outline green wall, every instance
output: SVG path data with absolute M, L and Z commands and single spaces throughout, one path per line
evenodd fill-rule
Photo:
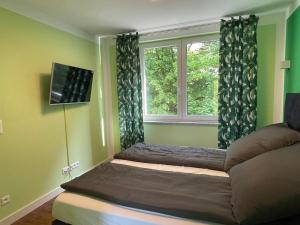
M 144 124 L 145 134 L 145 142 L 155 144 L 162 144 L 180 146 L 186 146 L 199 147 L 203 146 L 208 147 L 213 147 L 211 148 L 217 147 L 217 127 L 212 125 L 208 126 L 209 125 L 177 125 L 173 124 L 169 125 L 163 124 Z
M 257 33 L 258 55 L 258 71 L 257 104 L 257 127 L 259 128 L 269 124 L 273 123 L 274 99 L 275 72 L 275 63 L 276 41 L 276 25 L 266 25 L 264 26 L 259 26 Z
M 110 49 L 109 54 L 110 52 L 110 62 L 111 68 L 110 66 L 111 78 L 112 98 L 112 107 L 113 123 L 114 143 L 115 152 L 119 152 L 121 148 L 120 142 L 119 123 L 119 117 L 118 112 L 119 114 L 118 105 L 118 101 L 117 84 L 116 65 L 116 50 L 115 46 L 111 46 Z
M 274 82 L 275 71 L 276 31 L 276 24 L 272 25 L 267 25 L 259 26 L 257 35 L 258 49 L 258 113 L 257 126 L 260 127 L 273 123 Z M 144 123 L 145 133 L 145 143 L 190 146 L 198 147 L 202 146 L 209 147 L 217 147 L 217 137 L 218 131 L 216 125 L 192 125 L 164 124 Z M 116 151 L 119 151 L 119 140 L 118 121 L 117 112 L 118 114 L 116 83 L 116 67 L 115 48 L 112 47 L 110 53 L 113 96 L 113 102 L 114 124 L 115 141 Z
M 286 58 L 287 60 L 291 60 L 291 68 L 288 70 L 286 70 L 285 81 L 285 92 L 298 93 L 300 92 L 300 8 L 299 6 L 289 18 L 288 17 L 287 24 L 286 49 Z
M 67 106 L 67 116 L 70 162 L 80 161 L 80 167 L 72 172 L 72 176 L 79 175 L 107 157 L 106 150 L 101 141 L 100 119 L 103 108 L 98 95 L 101 85 L 101 80 L 97 63 L 99 54 L 97 44 L 56 29 L 0 8 L 0 26 L 1 30 L 0 41 L 1 56 L 0 65 L 0 117 L 4 125 L 4 134 L 0 136 L 0 196 L 11 194 L 11 203 L 0 208 L 0 220 L 56 188 L 70 177 L 64 177 L 61 172 L 63 167 L 67 166 L 67 154 L 65 142 L 64 117 L 62 106 L 49 106 L 48 101 L 51 67 L 52 62 L 58 62 L 96 70 L 92 93 L 92 100 L 90 104 Z

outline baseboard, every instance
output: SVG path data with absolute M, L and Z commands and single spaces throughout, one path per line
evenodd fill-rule
M 1 220 L 0 221 L 0 225 L 10 225 L 28 214 L 36 209 L 42 205 L 55 197 L 64 191 L 62 188 L 59 187 L 39 198 L 25 206 L 8 216 Z

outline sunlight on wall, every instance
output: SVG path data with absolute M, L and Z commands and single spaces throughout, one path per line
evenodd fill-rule
M 101 132 L 102 136 L 102 144 L 104 148 L 106 146 L 105 139 L 105 133 L 106 132 Z M 101 119 L 101 130 L 104 131 L 105 126 L 104 125 L 104 120 L 102 116 Z
M 103 90 L 103 86 L 101 85 L 99 85 L 99 98 L 101 103 L 100 106 L 100 121 L 101 130 L 102 146 L 105 147 L 106 147 L 106 137 L 105 133 L 106 133 L 105 127 L 104 112 L 104 107 Z M 101 48 L 101 40 L 99 36 L 98 41 L 98 48 L 97 53 L 99 57 L 98 58 L 100 67 L 97 69 L 99 69 L 99 73 L 102 75 L 102 65 Z M 102 77 L 101 75 L 99 79 L 99 80 L 103 78 Z M 103 84 L 103 80 L 101 80 L 101 84 Z

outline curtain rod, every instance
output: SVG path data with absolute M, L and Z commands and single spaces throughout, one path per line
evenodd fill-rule
M 206 26 L 218 23 L 222 20 L 229 20 L 232 18 L 246 17 L 251 15 L 252 14 L 258 16 L 265 16 L 277 13 L 284 12 L 285 12 L 286 8 L 280 8 L 268 11 L 259 13 L 257 13 L 243 14 L 245 13 L 228 15 L 221 17 L 215 18 L 207 20 L 198 21 L 194 21 L 186 23 L 177 24 L 165 26 L 149 28 L 148 29 L 134 30 L 118 34 L 104 35 L 100 35 L 97 37 L 102 38 L 109 38 L 107 37 L 115 38 L 119 35 L 132 33 L 134 32 L 138 32 L 141 36 L 153 34 L 152 33 L 166 32 L 174 30 L 179 30 L 190 29 L 194 27 L 196 28 L 197 27 Z
M 144 29 L 140 30 L 127 32 L 118 34 L 104 35 L 100 35 L 97 37 L 102 38 L 115 38 L 119 35 L 135 33 L 137 32 L 142 36 L 154 33 L 165 32 L 171 31 L 174 30 L 186 30 L 192 28 L 207 26 L 220 22 L 219 18 L 218 20 L 214 20 L 207 23 L 207 21 L 204 23 L 195 23 L 195 25 L 192 25 L 193 24 L 189 23 L 191 25 L 186 24 L 179 24 L 167 26 L 157 27 L 148 29 Z
M 141 30 L 139 31 L 134 31 L 117 34 L 107 35 L 102 35 L 98 37 L 100 38 L 111 38 L 116 39 L 119 35 L 135 33 L 137 32 L 141 35 L 139 36 L 145 36 L 158 33 L 165 33 L 175 31 L 183 30 L 187 30 L 195 28 L 195 29 L 198 28 L 208 26 L 219 23 L 221 21 L 219 20 L 215 20 L 208 23 L 204 23 L 200 24 L 200 23 L 193 25 L 183 25 L 183 23 L 180 27 L 178 24 L 176 25 L 167 26 L 154 28 Z

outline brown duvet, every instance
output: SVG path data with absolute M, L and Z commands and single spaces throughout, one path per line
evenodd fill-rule
M 180 147 L 176 146 L 154 145 L 138 143 L 114 156 L 117 159 L 121 159 L 141 162 L 172 165 L 196 167 L 222 171 L 224 170 L 224 164 L 226 156 L 226 151 L 214 149 L 206 148 Z
M 176 216 L 194 219 L 200 219 L 219 223 L 227 225 L 236 224 L 234 217 L 233 217 L 230 203 L 231 195 L 230 181 L 228 177 L 222 177 L 202 175 L 168 172 L 137 168 L 129 166 L 110 163 L 106 163 L 75 179 L 62 185 L 65 190 L 93 196 L 119 204 L 126 206 L 158 212 Z

